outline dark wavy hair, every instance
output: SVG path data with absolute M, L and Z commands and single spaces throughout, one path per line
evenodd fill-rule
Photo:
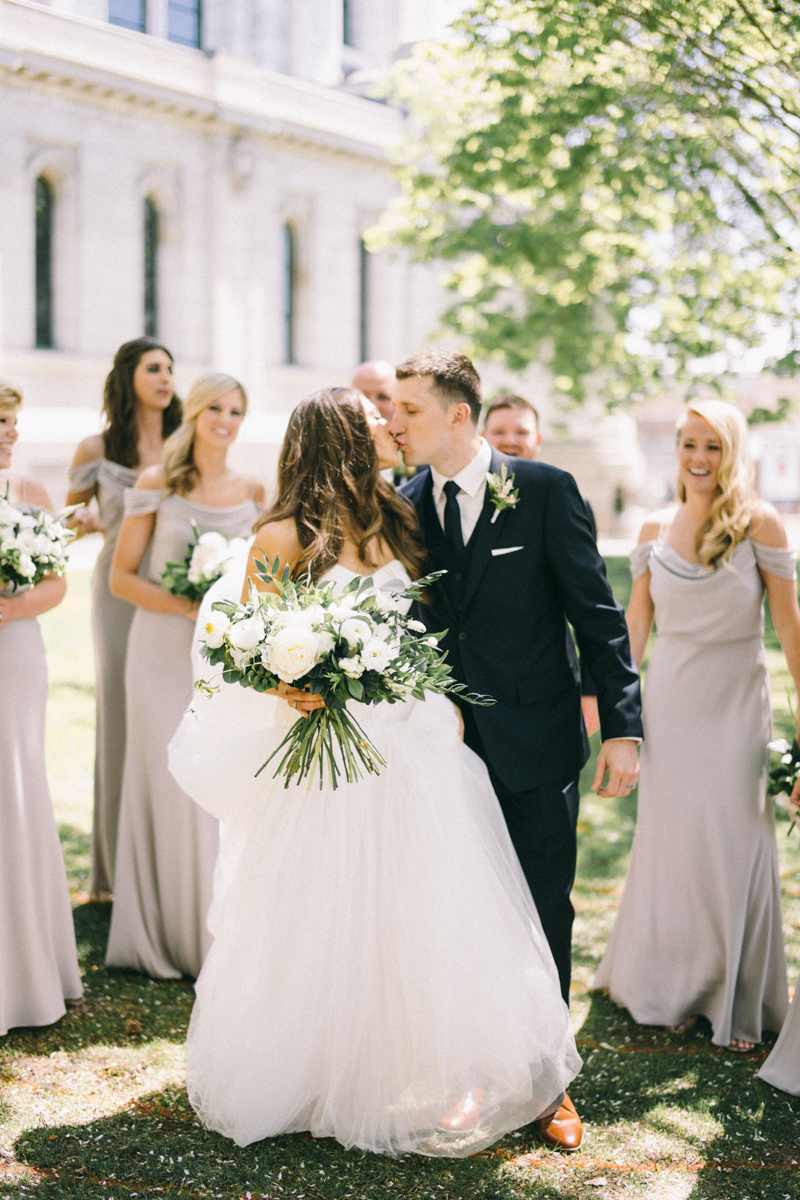
M 105 423 L 103 434 L 104 455 L 108 460 L 127 467 L 136 467 L 138 463 L 138 433 L 135 417 L 137 401 L 133 383 L 134 372 L 145 353 L 160 349 L 174 362 L 171 352 L 161 343 L 151 337 L 142 337 L 126 343 L 119 347 L 104 386 L 103 412 Z M 162 416 L 162 435 L 165 440 L 181 423 L 182 402 L 174 393 Z
M 379 535 L 415 580 L 424 573 L 426 559 L 416 514 L 412 506 L 381 477 L 374 440 L 364 411 L 362 394 L 354 389 L 330 388 L 314 393 L 300 403 L 291 415 L 278 464 L 278 501 L 256 522 L 256 529 L 265 524 L 293 518 L 303 552 L 293 571 L 296 579 L 310 570 L 314 581 L 339 560 L 347 534 L 358 541 L 359 558 L 368 567 L 377 567 L 369 552 L 370 541 Z

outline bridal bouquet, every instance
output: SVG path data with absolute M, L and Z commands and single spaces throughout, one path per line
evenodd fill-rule
M 62 523 L 79 505 L 67 509 L 56 517 L 42 509 L 33 514 L 26 513 L 9 504 L 7 485 L 5 497 L 0 497 L 0 587 L 11 584 L 19 587 L 36 584 L 47 574 L 64 575 L 67 563 L 67 546 L 76 534 Z
M 789 804 L 789 797 L 800 773 L 800 749 L 796 740 L 791 744 L 783 739 L 769 742 L 768 749 L 779 756 L 779 763 L 770 771 L 768 785 L 768 794 L 775 797 L 776 802 L 788 812 L 791 822 L 788 833 L 791 833 L 795 825 L 800 825 L 800 812 Z
M 274 776 L 284 775 L 285 785 L 317 774 L 322 788 L 326 769 L 335 790 L 340 773 L 351 783 L 368 774 L 378 774 L 385 761 L 366 736 L 352 712 L 352 701 L 364 704 L 391 703 L 413 696 L 423 700 L 425 691 L 459 695 L 470 703 L 492 704 L 492 699 L 466 693 L 465 685 L 454 682 L 437 644 L 442 635 L 430 635 L 423 624 L 402 613 L 400 601 L 416 599 L 441 572 L 424 578 L 390 597 L 375 588 L 371 578 L 356 579 L 337 592 L 331 584 L 313 584 L 309 578 L 296 584 L 276 559 L 271 568 L 264 562 L 258 563 L 258 576 L 278 591 L 263 593 L 251 587 L 250 600 L 244 604 L 216 601 L 204 630 L 203 655 L 213 664 L 223 664 L 223 680 L 263 691 L 276 690 L 281 681 L 322 696 L 326 706 L 297 721 L 257 774 L 283 751 Z M 200 680 L 195 686 L 210 693 L 210 687 Z
M 195 538 L 183 560 L 167 562 L 161 576 L 162 585 L 172 594 L 188 598 L 192 603 L 200 601 L 214 582 L 219 579 L 232 559 L 246 553 L 248 540 L 240 537 L 229 538 L 215 530 L 200 534 L 196 523 L 192 522 Z

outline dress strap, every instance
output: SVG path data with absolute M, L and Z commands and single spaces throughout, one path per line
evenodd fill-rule
M 649 568 L 649 561 L 651 552 L 654 545 L 654 540 L 649 540 L 638 544 L 631 550 L 629 556 L 631 573 L 634 581 L 641 577 Z
M 70 467 L 68 473 L 69 490 L 82 492 L 92 489 L 97 483 L 103 459 L 97 459 L 78 466 Z
M 157 511 L 165 494 L 161 489 L 145 489 L 129 488 L 124 491 L 124 517 L 134 517 L 148 515 Z
M 760 569 L 783 579 L 792 580 L 797 578 L 796 566 L 797 558 L 797 552 L 794 547 L 776 547 L 757 542 L 750 538 L 755 555 L 757 564 Z

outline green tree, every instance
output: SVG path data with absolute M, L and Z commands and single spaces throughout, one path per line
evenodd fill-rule
M 521 369 L 536 358 L 548 361 L 564 398 L 582 400 L 587 376 L 595 375 L 613 403 L 637 399 L 666 376 L 686 379 L 708 355 L 732 356 L 759 343 L 770 319 L 796 324 L 800 270 L 800 86 L 800 4 L 784 0 L 593 0 L 474 0 L 442 42 L 425 45 L 396 69 L 394 98 L 408 108 L 411 132 L 397 156 L 401 193 L 372 234 L 372 246 L 405 245 L 420 259 L 450 262 L 447 284 L 457 295 L 443 322 L 465 338 L 469 352 Z

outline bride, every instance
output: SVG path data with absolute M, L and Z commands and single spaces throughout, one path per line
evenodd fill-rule
M 297 1130 L 376 1152 L 466 1157 L 508 1132 L 555 1110 L 580 1066 L 554 964 L 483 763 L 460 740 L 457 710 L 444 696 L 357 708 L 359 722 L 387 761 L 382 773 L 337 789 L 290 785 L 255 772 L 289 727 L 322 700 L 286 686 L 274 697 L 223 682 L 213 698 L 195 700 L 171 744 L 170 767 L 184 790 L 225 823 L 208 926 L 215 938 L 200 975 L 187 1044 L 187 1079 L 190 1101 L 205 1124 L 242 1144 Z M 290 420 L 279 464 L 279 501 L 261 520 L 247 566 L 244 595 L 256 584 L 256 560 L 280 558 L 294 573 L 341 587 L 360 574 L 390 594 L 424 572 L 424 555 L 413 511 L 379 475 L 398 457 L 386 424 L 358 391 L 331 388 L 304 399 Z M 200 614 L 199 630 L 215 598 L 238 598 L 242 567 L 210 590 Z

